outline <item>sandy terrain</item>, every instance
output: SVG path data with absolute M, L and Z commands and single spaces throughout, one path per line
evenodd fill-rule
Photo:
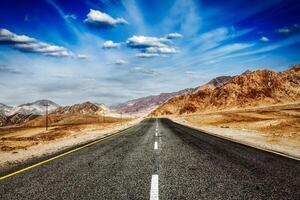
M 294 104 L 249 109 L 245 110 L 238 110 L 188 115 L 171 117 L 174 121 L 207 131 L 219 135 L 263 148 L 300 158 L 300 103 Z
M 3 167 L 16 164 L 25 160 L 36 157 L 53 153 L 85 142 L 94 140 L 119 131 L 139 123 L 142 119 L 129 120 L 124 119 L 122 120 L 104 123 L 96 123 L 73 125 L 63 125 L 50 127 L 47 132 L 44 127 L 0 127 L 0 166 Z

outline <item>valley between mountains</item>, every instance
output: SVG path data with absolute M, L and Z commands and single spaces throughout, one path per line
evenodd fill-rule
M 178 92 L 164 93 L 132 100 L 109 107 L 101 103 L 86 102 L 68 106 L 62 106 L 48 100 L 41 100 L 16 106 L 10 106 L 0 103 L 0 148 L 1 166 L 8 166 L 15 165 L 24 160 L 45 155 L 106 136 L 137 124 L 145 118 L 169 118 L 178 123 L 206 131 L 209 133 L 232 139 L 236 141 L 300 158 L 300 66 L 296 65 L 282 72 L 267 70 L 247 71 L 239 75 L 217 77 L 205 84 L 195 88 L 184 89 Z

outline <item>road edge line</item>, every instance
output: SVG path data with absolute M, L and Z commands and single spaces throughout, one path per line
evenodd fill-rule
M 107 135 L 101 138 L 87 142 L 87 143 L 75 145 L 73 149 L 69 150 L 65 151 L 67 152 L 59 153 L 58 155 L 54 156 L 42 161 L 36 163 L 27 167 L 17 170 L 6 175 L 0 177 L 0 181 L 4 180 L 10 177 L 14 176 L 18 174 L 34 168 L 42 165 L 49 162 L 65 156 L 72 153 L 80 150 L 93 145 L 100 142 L 113 137 L 121 134 L 128 129 L 136 125 L 135 123 L 134 125 L 133 125 L 122 130 L 120 130 L 109 135 Z M 70 148 L 72 148 L 71 146 Z
M 235 139 L 234 139 L 224 136 L 219 135 L 209 131 L 204 130 L 200 128 L 198 128 L 185 124 L 177 122 L 170 118 L 167 118 L 170 120 L 175 123 L 192 129 L 203 132 L 210 135 L 223 139 L 236 143 L 251 147 L 256 149 L 264 151 L 278 155 L 298 161 L 300 161 L 300 158 L 296 157 L 280 152 L 272 150 L 257 146 L 251 144 L 246 142 L 242 142 Z

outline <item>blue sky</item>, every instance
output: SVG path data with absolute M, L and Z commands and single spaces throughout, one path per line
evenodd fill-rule
M 278 71 L 287 69 L 291 65 L 300 63 L 300 3 L 296 0 L 243 0 L 214 1 L 204 0 L 195 1 L 189 0 L 150 0 L 123 0 L 88 0 L 84 1 L 60 0 L 5 0 L 1 2 L 0 13 L 0 102 L 11 105 L 15 105 L 40 99 L 50 99 L 63 105 L 86 101 L 103 102 L 109 105 L 135 98 L 198 86 L 217 76 L 238 74 L 248 69 L 252 70 L 265 68 Z

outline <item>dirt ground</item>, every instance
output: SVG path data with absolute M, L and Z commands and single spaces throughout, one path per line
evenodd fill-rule
M 217 134 L 255 144 L 259 144 L 264 147 L 278 151 L 299 156 L 300 159 L 300 104 L 294 104 L 257 108 L 240 110 L 236 110 L 217 112 L 179 116 L 172 117 L 175 121 L 206 130 L 211 131 Z
M 20 149 L 26 149 L 30 147 L 35 145 L 48 143 L 54 140 L 70 136 L 75 136 L 91 130 L 98 131 L 108 129 L 114 126 L 121 125 L 121 120 L 117 121 L 107 123 L 102 123 L 78 124 L 54 126 L 49 127 L 47 131 L 44 127 L 22 127 L 17 126 L 9 127 L 0 127 L 0 151 L 14 151 Z M 127 123 L 128 120 L 122 120 L 122 123 Z
M 106 123 L 102 122 L 98 123 L 81 124 L 75 125 L 76 124 L 69 125 L 51 126 L 46 132 L 45 127 L 0 127 L 0 167 L 9 167 L 17 164 L 29 159 L 50 154 L 73 146 L 104 137 L 139 123 L 143 119 L 124 119 L 122 120 L 114 120 Z

